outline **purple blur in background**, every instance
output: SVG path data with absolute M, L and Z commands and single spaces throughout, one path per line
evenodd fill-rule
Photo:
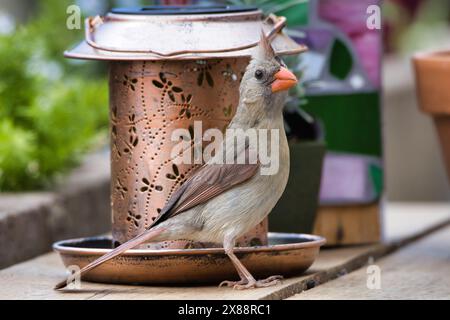
M 367 8 L 371 5 L 380 5 L 380 0 L 321 0 L 319 3 L 319 17 L 334 24 L 351 39 L 362 66 L 366 72 L 373 85 L 379 87 L 380 83 L 380 69 L 381 43 L 380 30 L 369 30 L 366 23 L 368 17 Z

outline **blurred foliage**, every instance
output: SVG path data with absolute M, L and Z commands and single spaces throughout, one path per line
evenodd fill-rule
M 436 0 L 423 0 L 410 2 L 403 0 L 391 0 L 383 2 L 383 14 L 389 34 L 387 46 L 390 50 L 408 54 L 416 51 L 438 49 L 442 47 L 448 40 L 450 16 L 450 1 Z
M 66 25 L 66 8 L 73 1 L 47 0 L 39 3 L 37 16 L 25 25 L 20 26 L 11 34 L 0 35 L 0 103 L 0 190 L 26 190 L 47 187 L 59 176 L 78 163 L 82 155 L 93 146 L 105 141 L 108 121 L 107 109 L 108 101 L 107 83 L 98 64 L 93 62 L 74 62 L 64 58 L 62 52 L 74 44 L 82 38 L 82 30 L 67 30 Z

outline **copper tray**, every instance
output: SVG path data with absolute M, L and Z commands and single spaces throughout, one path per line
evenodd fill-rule
M 217 283 L 221 281 L 237 279 L 236 271 L 230 261 L 221 248 L 202 248 L 200 249 L 169 249 L 161 250 L 139 249 L 129 250 L 121 256 L 114 258 L 86 274 L 83 279 L 88 281 L 108 283 L 137 284 L 184 284 Z M 319 236 L 303 234 L 269 233 L 269 246 L 241 247 L 235 248 L 236 255 L 256 278 L 261 278 L 273 275 L 281 275 L 286 276 L 297 275 L 305 271 L 311 266 L 318 254 L 321 246 L 325 243 L 325 239 Z M 75 265 L 82 267 L 95 259 L 111 250 L 111 237 L 92 237 L 60 241 L 53 245 L 54 250 L 59 253 L 66 267 Z

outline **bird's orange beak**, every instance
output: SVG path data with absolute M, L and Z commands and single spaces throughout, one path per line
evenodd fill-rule
M 296 77 L 292 72 L 287 69 L 283 67 L 281 67 L 279 71 L 274 75 L 275 79 L 271 86 L 272 92 L 277 92 L 287 90 L 297 84 L 298 81 Z

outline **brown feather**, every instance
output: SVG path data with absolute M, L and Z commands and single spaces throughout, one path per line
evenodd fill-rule
M 198 205 L 206 202 L 212 198 L 224 192 L 232 187 L 249 179 L 256 174 L 260 164 L 206 164 L 196 171 L 194 175 L 183 184 L 172 197 L 171 199 L 178 199 L 175 201 L 169 201 L 152 225 L 155 226 L 164 221 Z

